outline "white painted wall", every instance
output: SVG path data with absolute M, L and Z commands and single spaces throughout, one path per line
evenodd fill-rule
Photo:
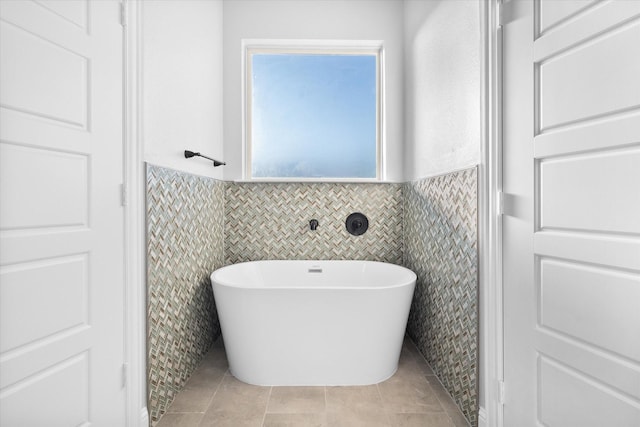
M 145 160 L 158 165 L 202 175 L 233 180 L 242 178 L 242 151 L 241 38 L 344 39 L 363 39 L 384 40 L 386 61 L 385 181 L 395 182 L 435 175 L 477 164 L 480 158 L 480 37 L 478 0 L 357 0 L 226 0 L 146 0 L 142 6 L 143 127 Z M 203 159 L 184 159 L 183 150 L 188 148 L 227 161 L 229 165 L 215 169 Z
M 142 4 L 143 129 L 144 151 L 145 161 L 158 165 L 195 174 L 222 179 L 224 166 L 214 169 L 212 163 L 200 158 L 185 159 L 183 153 L 186 148 L 224 161 L 223 139 L 222 66 L 223 0 L 145 0 Z
M 233 0 L 224 2 L 224 53 L 223 57 L 224 75 L 224 152 L 228 165 L 224 169 L 224 180 L 242 179 L 242 96 L 241 39 L 327 39 L 383 40 L 386 58 L 386 126 L 385 133 L 386 145 L 383 149 L 386 161 L 383 173 L 385 181 L 398 182 L 403 180 L 403 52 L 403 2 L 396 0 L 295 0 Z
M 404 0 L 405 84 L 405 179 L 409 181 L 453 171 L 480 163 L 481 123 L 480 49 L 481 43 L 479 0 L 430 0 Z

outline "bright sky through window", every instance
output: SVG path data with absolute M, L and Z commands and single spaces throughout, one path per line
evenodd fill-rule
M 376 178 L 377 173 L 377 55 L 333 54 L 273 54 L 253 53 L 251 57 L 251 173 L 253 178 Z

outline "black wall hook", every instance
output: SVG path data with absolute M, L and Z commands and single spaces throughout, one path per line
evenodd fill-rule
M 185 149 L 184 154 L 185 158 L 190 158 L 195 156 L 202 157 L 209 160 L 213 162 L 214 167 L 220 166 L 222 165 L 226 165 L 226 163 L 224 162 L 219 161 L 207 156 L 203 155 L 198 152 L 193 152 Z

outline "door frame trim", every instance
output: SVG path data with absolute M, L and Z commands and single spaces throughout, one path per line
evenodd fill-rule
M 503 371 L 503 294 L 502 271 L 502 221 L 499 202 L 502 185 L 502 32 L 499 15 L 501 0 L 480 0 L 481 40 L 481 159 L 479 179 L 479 218 L 480 306 L 480 370 L 479 393 L 482 404 L 479 409 L 478 419 L 480 427 L 503 427 L 503 407 L 501 391 L 504 378 Z
M 131 427 L 146 427 L 150 426 L 147 405 L 146 337 L 146 201 L 145 166 L 143 160 L 142 81 L 142 3 L 135 0 L 122 0 L 123 9 L 124 86 L 123 90 L 124 108 L 123 118 L 124 160 L 125 246 L 124 250 L 125 262 L 125 320 L 125 366 L 123 374 L 126 388 L 126 426 Z

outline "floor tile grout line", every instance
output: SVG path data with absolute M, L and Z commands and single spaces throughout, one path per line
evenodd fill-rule
M 468 421 L 460 409 L 457 405 L 455 401 L 448 391 L 444 386 L 438 377 L 435 374 L 434 376 L 440 385 L 440 386 L 450 401 L 453 402 L 454 406 L 458 413 L 462 415 L 465 420 L 469 425 Z M 452 411 L 448 410 L 443 403 L 443 402 L 439 395 L 436 392 L 436 397 L 438 401 L 449 418 L 454 426 L 456 425 L 451 416 Z M 429 382 L 430 388 L 434 389 Z
M 211 397 L 208 402 L 204 411 L 171 411 L 171 404 L 167 410 L 162 416 L 154 425 L 157 425 L 165 414 L 205 414 L 210 405 L 213 399 L 225 376 L 228 371 L 228 367 L 223 374 L 222 378 L 216 387 Z M 198 366 L 191 374 L 184 387 L 178 392 L 174 398 L 174 402 L 179 395 L 187 389 L 187 384 L 193 377 L 197 369 L 205 363 L 208 362 L 204 360 L 209 353 L 205 353 L 205 355 L 202 360 Z
M 325 418 L 325 422 L 328 422 L 326 414 L 328 409 L 327 396 L 327 386 L 323 386 L 324 394 L 324 408 Z
M 264 411 L 261 426 L 264 426 L 266 419 L 267 412 L 271 397 L 273 390 L 273 386 L 270 386 L 268 395 Z
M 443 412 L 450 418 L 449 413 L 449 412 L 436 392 L 430 383 L 423 374 L 423 377 L 426 381 L 429 389 L 435 398 Z
M 225 378 L 229 372 L 229 371 L 228 367 L 225 371 L 216 388 L 210 399 L 206 409 L 205 412 L 209 409 L 220 388 L 221 388 Z
M 387 425 L 391 427 L 391 419 L 383 398 L 379 386 L 380 383 L 376 383 L 375 385 L 378 393 L 383 410 L 384 415 L 385 414 L 387 421 Z

